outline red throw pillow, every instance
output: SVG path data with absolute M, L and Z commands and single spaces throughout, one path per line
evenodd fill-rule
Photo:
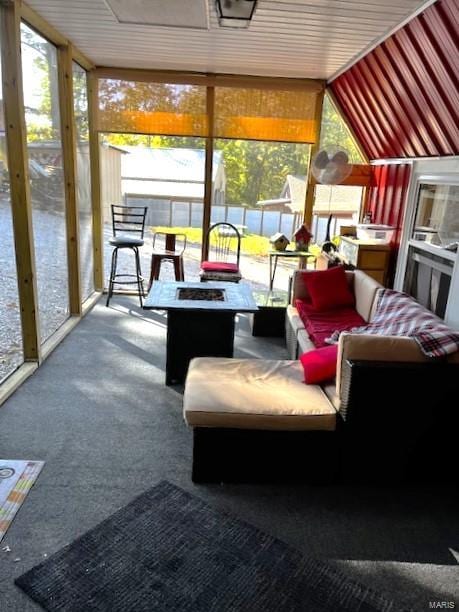
M 339 345 L 335 344 L 306 352 L 299 357 L 304 370 L 304 382 L 307 384 L 317 384 L 328 381 L 336 375 L 338 346 Z
M 354 306 L 355 302 L 355 298 L 349 287 L 343 266 L 337 266 L 323 271 L 314 271 L 308 272 L 302 275 L 308 292 L 311 298 L 313 308 L 317 311 L 326 311 L 348 306 Z

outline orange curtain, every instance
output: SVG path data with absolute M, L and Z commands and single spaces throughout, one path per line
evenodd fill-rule
M 206 87 L 194 85 L 140 82 L 110 79 L 99 79 L 99 108 L 97 129 L 101 131 L 110 132 L 203 137 L 208 136 L 208 121 L 206 111 Z
M 214 136 L 220 138 L 227 138 L 312 144 L 316 142 L 317 136 L 317 126 L 315 120 L 317 97 L 317 92 L 304 91 L 298 90 L 294 91 L 224 87 L 215 87 L 215 98 Z
M 172 84 L 125 80 L 119 79 L 99 78 L 99 110 L 96 129 L 103 132 L 109 132 L 202 137 L 210 136 L 206 102 L 206 85 Z M 215 86 L 214 137 L 253 140 L 314 144 L 317 139 L 316 107 L 319 94 L 318 90 L 286 90 L 262 88 Z

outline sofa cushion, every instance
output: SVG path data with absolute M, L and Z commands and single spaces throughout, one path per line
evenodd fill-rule
M 300 270 L 295 270 L 293 274 L 292 281 L 292 303 L 296 299 L 300 299 L 311 302 L 311 299 L 308 292 L 306 285 L 304 281 L 304 276 L 310 273 L 310 271 Z M 354 277 L 355 271 L 346 270 L 345 275 L 348 286 L 351 291 L 353 291 Z
M 342 308 L 329 311 L 318 312 L 309 304 L 302 300 L 296 300 L 295 305 L 298 311 L 300 317 L 311 340 L 317 348 L 328 345 L 325 341 L 334 331 L 345 331 L 355 327 L 361 326 L 366 324 L 365 320 L 360 316 L 354 308 L 350 307 Z
M 374 313 L 374 309 L 377 302 L 375 298 L 377 291 L 383 287 L 378 282 L 360 270 L 354 270 L 354 284 L 353 288 L 355 297 L 355 308 L 366 322 L 370 321 Z
M 337 362 L 338 345 L 330 345 L 303 353 L 300 357 L 300 361 L 303 367 L 304 373 L 304 380 L 306 384 L 320 384 L 329 381 L 334 378 L 336 374 Z
M 254 359 L 209 358 L 194 358 L 190 363 L 186 380 L 184 396 L 184 417 L 189 426 L 196 427 L 209 427 L 270 430 L 335 430 L 336 412 L 320 387 L 315 385 L 306 386 L 303 381 L 303 369 L 299 361 L 281 361 Z
M 312 307 L 317 311 L 328 311 L 343 307 L 354 306 L 355 302 L 355 298 L 347 283 L 345 271 L 343 266 L 337 266 L 326 270 L 308 272 L 302 276 L 305 283 L 312 302 Z

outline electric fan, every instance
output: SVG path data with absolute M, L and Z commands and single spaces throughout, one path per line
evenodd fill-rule
M 311 166 L 311 170 L 314 177 L 318 183 L 331 186 L 340 184 L 349 176 L 352 170 L 352 164 L 349 163 L 349 155 L 345 148 L 338 145 L 331 145 L 324 148 L 317 152 L 312 161 Z M 332 189 L 330 189 L 328 206 L 329 212 L 325 241 L 322 246 L 322 251 L 329 252 L 337 248 L 331 240 L 330 233 L 332 214 L 330 214 L 331 204 Z

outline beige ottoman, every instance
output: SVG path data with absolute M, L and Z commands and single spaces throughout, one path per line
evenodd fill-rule
M 237 465 L 239 472 L 244 472 L 247 465 L 259 460 L 265 465 L 266 458 L 260 460 L 260 440 L 274 457 L 291 450 L 289 446 L 296 441 L 303 441 L 304 459 L 312 453 L 311 441 L 323 441 L 326 446 L 336 428 L 337 412 L 319 385 L 304 385 L 302 365 L 297 361 L 283 360 L 212 358 L 196 358 L 191 361 L 186 380 L 184 396 L 184 419 L 194 432 L 193 465 L 193 481 L 225 480 L 222 475 L 219 479 L 217 465 L 223 466 L 222 474 Z M 243 445 L 247 445 L 248 457 L 241 460 Z M 209 474 L 209 469 L 215 477 L 202 477 L 203 473 Z M 322 458 L 319 454 L 315 464 L 322 464 Z

